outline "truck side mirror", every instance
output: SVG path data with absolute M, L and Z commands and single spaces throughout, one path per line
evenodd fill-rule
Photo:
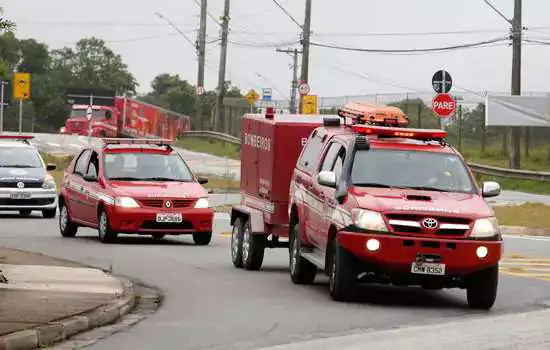
M 208 178 L 204 177 L 199 177 L 201 176 L 197 177 L 197 182 L 202 185 L 205 184 L 209 183 L 208 182 Z
M 329 187 L 334 188 L 336 187 L 336 175 L 334 172 L 330 171 L 320 171 L 317 177 L 317 181 L 320 185 Z
M 484 198 L 495 197 L 501 194 L 501 188 L 499 184 L 499 183 L 492 181 L 486 181 L 488 182 L 483 182 L 482 191 L 482 195 Z

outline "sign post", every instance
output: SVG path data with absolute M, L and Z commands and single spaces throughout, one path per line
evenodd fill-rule
M 92 125 L 91 121 L 93 114 L 93 109 L 92 105 L 93 101 L 93 96 L 90 96 L 90 104 L 87 109 L 86 113 L 86 117 L 88 122 L 88 141 L 90 145 L 92 142 Z
M 0 133 L 4 132 L 3 131 L 3 123 L 4 109 L 5 104 L 6 106 L 5 99 L 5 85 L 9 84 L 8 83 L 4 81 L 0 81 Z
M 23 111 L 23 100 L 27 100 L 30 99 L 30 73 L 16 72 L 13 77 L 13 97 L 15 100 L 19 100 L 19 133 L 22 133 L 22 125 L 23 117 L 22 119 Z

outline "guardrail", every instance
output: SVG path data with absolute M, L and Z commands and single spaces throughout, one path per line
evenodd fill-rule
M 550 172 L 539 172 L 527 170 L 520 170 L 503 168 L 473 163 L 468 163 L 468 165 L 472 171 L 477 174 L 491 176 L 521 180 L 530 180 L 546 182 L 550 182 Z M 214 138 L 215 139 L 240 145 L 242 140 L 234 136 L 218 132 L 210 131 L 188 131 L 183 134 L 186 135 L 196 137 Z

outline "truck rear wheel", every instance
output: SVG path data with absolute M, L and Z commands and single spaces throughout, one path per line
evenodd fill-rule
M 233 265 L 237 268 L 243 268 L 243 259 L 242 255 L 243 243 L 243 223 L 241 218 L 237 218 L 234 222 L 233 225 L 231 239 L 231 256 Z
M 335 238 L 331 245 L 331 252 L 329 270 L 329 293 L 333 300 L 338 301 L 352 301 L 356 298 L 358 290 L 357 275 L 355 271 L 355 266 L 352 255 L 341 247 Z
M 265 234 L 252 234 L 250 220 L 247 220 L 245 224 L 244 223 L 243 234 L 242 255 L 243 267 L 247 270 L 259 270 L 261 267 L 263 262 L 266 239 Z
M 291 224 L 290 235 L 291 233 L 289 249 L 289 260 L 290 276 L 294 284 L 311 284 L 315 279 L 317 271 L 317 267 L 309 261 L 300 255 L 302 243 L 300 236 L 299 225 L 298 219 Z
M 496 300 L 498 285 L 499 266 L 496 265 L 474 273 L 467 278 L 467 300 L 471 309 L 481 309 L 488 310 L 492 308 Z

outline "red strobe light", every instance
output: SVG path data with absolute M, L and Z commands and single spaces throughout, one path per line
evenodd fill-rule
M 405 129 L 397 127 L 369 126 L 371 125 L 353 125 L 352 128 L 353 131 L 361 134 L 370 135 L 374 135 L 388 137 L 405 138 L 409 138 L 419 140 L 441 140 L 445 138 L 448 134 L 446 131 L 437 129 Z

